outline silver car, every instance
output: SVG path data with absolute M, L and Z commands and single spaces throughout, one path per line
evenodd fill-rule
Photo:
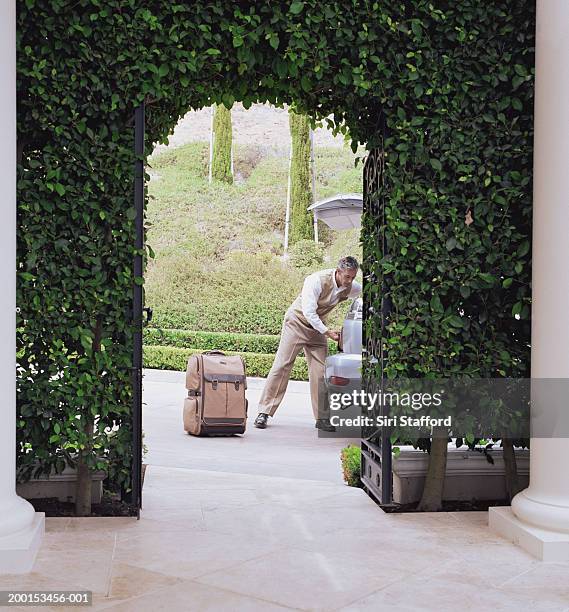
M 341 392 L 347 388 L 353 389 L 359 387 L 361 382 L 362 352 L 362 336 L 363 302 L 362 298 L 355 298 L 345 318 L 341 331 L 339 345 L 340 353 L 328 356 L 325 365 L 325 383 L 329 392 Z

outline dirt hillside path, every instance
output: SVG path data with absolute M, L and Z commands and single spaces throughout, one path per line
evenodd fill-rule
M 273 149 L 276 154 L 288 153 L 290 142 L 288 118 L 288 113 L 286 109 L 277 108 L 266 104 L 256 104 L 246 111 L 241 104 L 235 104 L 232 110 L 234 144 L 238 145 L 255 145 L 265 148 Z M 211 118 L 211 108 L 205 108 L 198 111 L 189 111 L 178 123 L 173 134 L 169 139 L 169 146 L 157 145 L 155 152 L 178 147 L 190 142 L 199 141 L 209 141 Z M 324 128 L 320 128 L 315 131 L 315 147 L 342 147 L 344 143 L 343 136 L 333 136 L 331 131 Z

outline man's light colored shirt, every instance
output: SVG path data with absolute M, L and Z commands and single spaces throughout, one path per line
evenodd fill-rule
M 328 329 L 316 312 L 318 299 L 322 291 L 320 277 L 321 271 L 308 276 L 304 282 L 301 295 L 302 307 L 302 311 L 306 319 L 314 329 L 324 334 Z M 333 290 L 331 298 L 331 303 L 337 303 L 339 294 L 341 289 L 336 282 L 336 278 L 335 273 L 332 275 L 333 281 Z M 348 298 L 356 298 L 362 291 L 362 285 L 354 280 Z M 335 272 L 334 268 L 328 271 Z

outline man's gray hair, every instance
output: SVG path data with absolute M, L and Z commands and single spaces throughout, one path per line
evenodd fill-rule
M 351 269 L 358 270 L 359 266 L 357 261 L 354 257 L 350 256 L 346 256 L 339 259 L 338 263 L 337 265 L 338 269 L 344 270 Z

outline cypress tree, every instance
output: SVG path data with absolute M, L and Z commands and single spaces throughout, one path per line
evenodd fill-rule
M 291 110 L 289 114 L 289 121 L 291 136 L 292 155 L 290 173 L 291 171 L 291 197 L 290 220 L 290 234 L 289 241 L 291 245 L 303 239 L 313 239 L 313 218 L 307 209 L 313 202 L 310 166 L 310 125 L 309 118 L 305 115 L 296 114 Z
M 213 126 L 214 138 L 212 165 L 212 179 L 229 183 L 233 183 L 231 156 L 232 146 L 232 131 L 231 110 L 222 104 L 215 107 Z

